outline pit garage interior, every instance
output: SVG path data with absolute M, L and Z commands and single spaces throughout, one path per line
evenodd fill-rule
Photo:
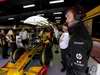
M 35 16 L 40 16 L 44 18 L 49 21 L 49 23 L 57 25 L 60 29 L 62 25 L 63 25 L 65 21 L 65 17 L 66 9 L 71 6 L 77 6 L 78 10 L 83 11 L 79 13 L 79 17 L 80 15 L 80 14 L 84 13 L 86 14 L 81 16 L 83 16 L 82 20 L 90 34 L 93 41 L 93 47 L 91 51 L 90 57 L 88 65 L 89 65 L 89 71 L 90 75 L 100 75 L 100 1 L 98 0 L 0 0 L 0 30 L 4 30 L 6 33 L 13 28 L 14 32 L 22 30 L 23 28 L 27 30 L 30 34 L 35 33 L 37 34 L 35 35 L 36 37 L 39 33 L 39 32 L 43 27 L 41 26 L 39 27 L 35 25 L 28 24 L 24 23 L 24 19 L 25 21 L 28 17 Z M 41 47 L 41 43 L 39 41 L 37 37 L 34 38 L 37 40 L 34 42 L 33 43 L 32 38 L 30 38 L 31 44 L 30 42 L 29 46 L 26 51 L 16 49 L 12 54 L 9 49 L 8 53 L 9 57 L 5 59 L 2 58 L 2 47 L 0 44 L 0 75 L 65 75 L 67 74 L 64 72 L 60 72 L 61 66 L 62 68 L 61 62 L 61 58 L 60 49 L 58 48 L 59 53 L 55 53 L 56 49 L 54 45 L 52 47 L 53 57 L 53 61 L 51 65 L 48 69 L 46 68 L 48 67 L 44 66 L 45 56 L 43 53 L 43 47 Z M 44 69 L 43 74 L 42 74 L 41 69 Z M 33 29 L 33 33 L 32 31 Z M 1 36 L 0 38 L 1 40 Z M 41 74 L 39 74 L 40 72 Z

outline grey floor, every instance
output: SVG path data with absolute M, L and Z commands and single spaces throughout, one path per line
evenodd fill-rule
M 53 62 L 52 65 L 49 67 L 48 75 L 66 75 L 66 73 L 65 72 L 60 72 L 60 70 L 62 68 L 62 66 L 60 62 L 61 61 L 61 55 L 60 52 L 58 54 L 55 53 L 55 51 L 57 48 L 55 48 L 55 46 L 53 46 L 52 50 L 53 50 L 53 56 L 55 56 L 53 57 Z M 60 51 L 60 50 L 59 51 Z

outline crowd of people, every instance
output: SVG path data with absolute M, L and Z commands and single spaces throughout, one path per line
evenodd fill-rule
M 7 58 L 18 48 L 22 48 L 26 49 L 27 48 L 29 36 L 27 31 L 25 29 L 19 30 L 21 31 L 16 31 L 12 29 L 8 29 L 10 30 L 1 30 L 0 35 L 0 46 L 2 50 L 2 56 L 3 58 Z

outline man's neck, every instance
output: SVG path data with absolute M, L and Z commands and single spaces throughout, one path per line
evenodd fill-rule
M 67 24 L 70 26 L 75 24 L 79 21 L 76 20 L 74 20 L 69 23 Z

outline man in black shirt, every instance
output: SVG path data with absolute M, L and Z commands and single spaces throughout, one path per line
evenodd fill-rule
M 77 15 L 77 12 L 75 8 L 73 6 L 71 9 L 70 7 L 67 11 L 67 14 L 65 15 L 66 19 L 66 23 L 68 24 L 68 30 L 70 34 L 70 38 L 68 47 L 66 51 L 66 75 L 87 75 L 86 71 L 87 69 L 87 64 L 89 56 L 92 46 L 92 41 L 90 36 L 84 25 L 81 21 L 76 19 Z

